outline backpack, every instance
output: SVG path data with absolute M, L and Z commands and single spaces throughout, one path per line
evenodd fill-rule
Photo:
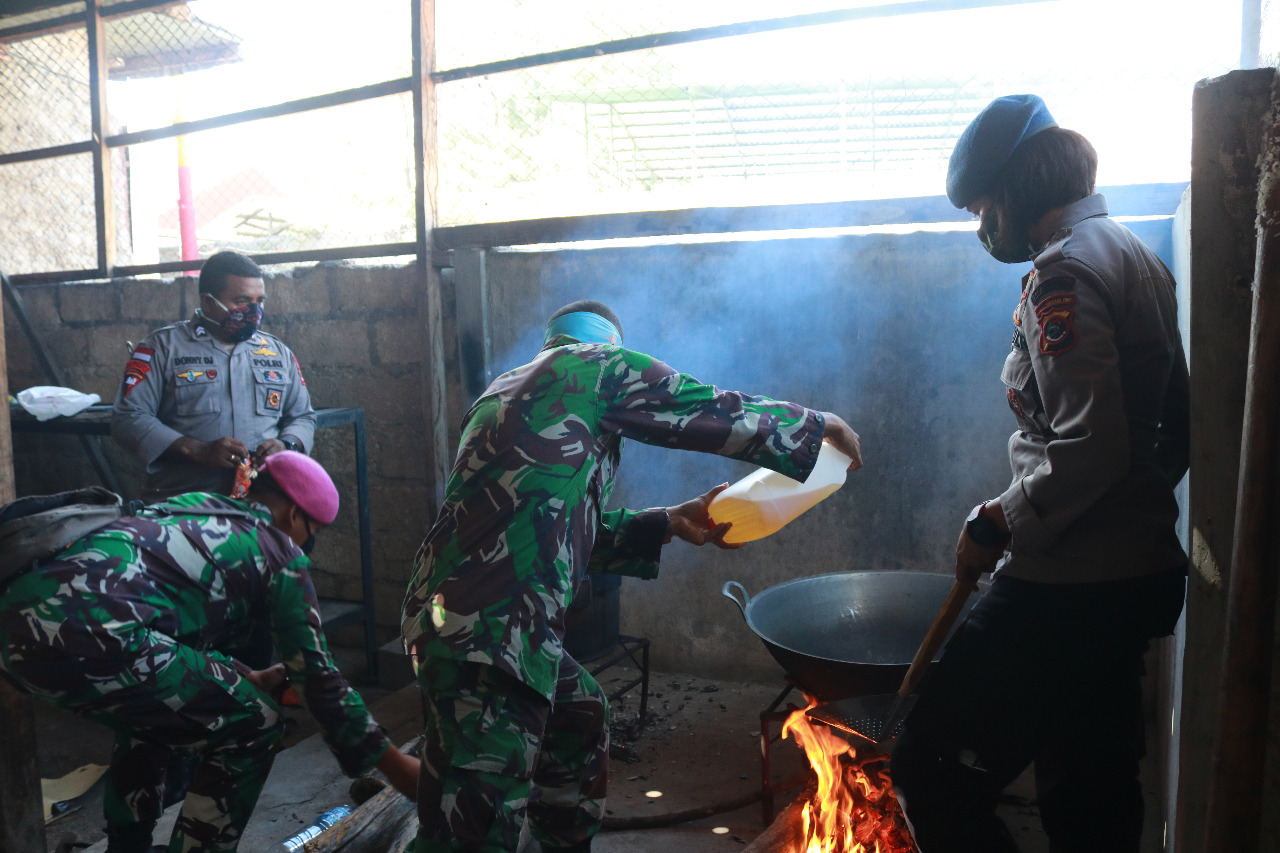
M 52 558 L 69 545 L 126 515 L 137 515 L 145 510 L 156 516 L 214 516 L 255 520 L 251 513 L 230 507 L 175 507 L 164 503 L 147 505 L 140 501 L 124 502 L 121 496 L 102 487 L 97 486 L 54 494 L 23 497 L 0 507 L 0 585 L 13 576 Z
M 23 497 L 0 507 L 0 582 L 52 557 L 77 540 L 119 519 L 127 510 L 120 495 L 96 486 L 48 495 L 39 495 Z

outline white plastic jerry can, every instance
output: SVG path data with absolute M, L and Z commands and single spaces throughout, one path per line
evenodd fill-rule
M 848 468 L 852 460 L 824 439 L 814 467 L 804 484 L 779 473 L 762 468 L 728 487 L 713 499 L 708 509 L 712 524 L 733 523 L 723 540 L 731 544 L 750 542 L 772 534 L 840 488 L 845 481 Z

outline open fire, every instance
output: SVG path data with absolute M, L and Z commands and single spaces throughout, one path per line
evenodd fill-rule
M 817 791 L 802 809 L 803 845 L 792 853 L 915 853 L 915 848 L 889 778 L 889 756 L 868 744 L 857 747 L 829 727 L 806 716 L 807 708 L 792 712 L 782 728 L 783 737 L 791 735 L 804 750 L 817 779 Z

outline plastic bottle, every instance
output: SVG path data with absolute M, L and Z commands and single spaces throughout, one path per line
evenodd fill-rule
M 347 805 L 341 805 L 333 808 L 323 813 L 309 826 L 295 835 L 281 843 L 281 847 L 285 853 L 300 853 L 308 841 L 315 838 L 332 826 L 352 813 L 351 807 Z
M 760 469 L 730 486 L 713 499 L 708 509 L 712 524 L 729 522 L 733 524 L 723 540 L 731 544 L 749 542 L 770 535 L 840 488 L 844 483 L 848 467 L 852 460 L 828 442 L 824 440 L 814 467 L 806 481 L 801 483 L 786 476 L 766 469 Z

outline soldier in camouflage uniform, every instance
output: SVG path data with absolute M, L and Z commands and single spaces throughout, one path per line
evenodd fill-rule
M 150 851 L 152 830 L 162 810 L 163 778 L 155 775 L 170 750 L 197 752 L 202 756 L 168 846 L 170 852 L 234 851 L 267 776 L 284 727 L 274 694 L 287 676 L 316 720 L 344 772 L 355 777 L 377 765 L 402 790 L 414 794 L 419 762 L 398 752 L 338 671 L 324 641 L 307 555 L 314 533 L 335 518 L 337 492 L 320 465 L 304 455 L 285 450 L 268 458 L 246 501 L 204 492 L 181 495 L 123 518 L 72 544 L 53 560 L 11 579 L 0 592 L 0 672 L 21 690 L 102 723 L 134 740 L 134 749 L 118 751 L 108 774 L 104 800 L 111 852 Z M 268 621 L 283 663 L 268 670 L 252 670 L 233 656 L 237 643 L 255 623 Z
M 678 506 L 665 509 L 603 511 L 614 484 L 623 436 L 656 445 L 715 453 L 765 466 L 802 481 L 814 465 L 824 435 L 860 466 L 859 438 L 842 419 L 789 403 L 717 390 L 621 345 L 620 324 L 606 305 L 579 301 L 556 312 L 548 326 L 544 348 L 533 361 L 496 379 L 467 415 L 442 510 L 418 553 L 404 608 L 402 628 L 423 695 L 426 736 L 419 792 L 418 851 L 515 851 L 525 817 L 543 850 L 588 850 L 603 813 L 608 753 L 607 702 L 599 685 L 563 650 L 564 617 L 576 583 L 587 570 L 655 578 L 662 544 L 674 538 L 720 545 L 729 525 L 708 526 L 707 504 L 723 486 Z

